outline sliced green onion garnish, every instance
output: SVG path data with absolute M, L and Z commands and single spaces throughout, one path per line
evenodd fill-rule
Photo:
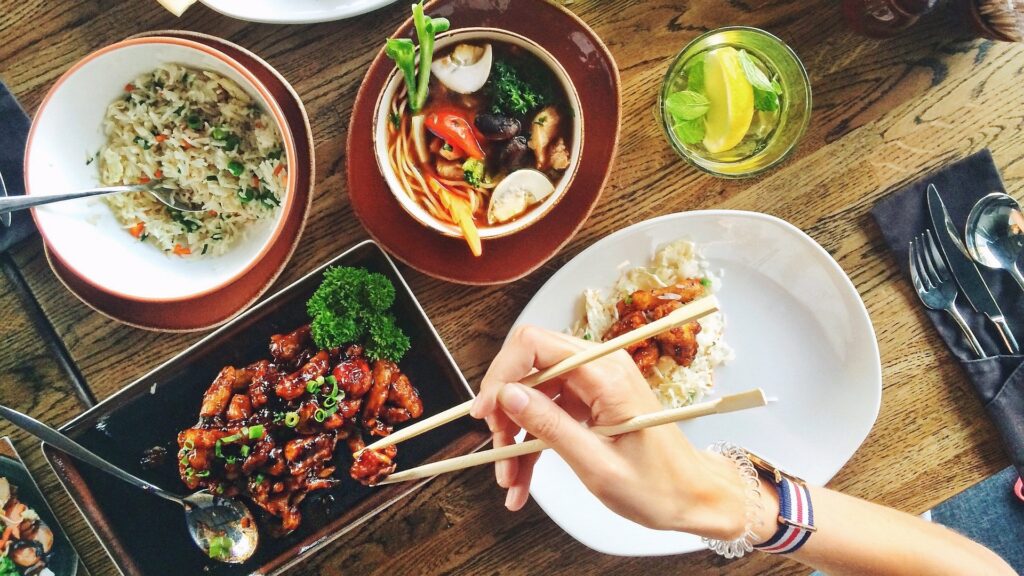
M 336 385 L 337 383 L 337 379 L 332 375 L 328 375 L 326 378 L 326 382 L 332 385 Z
M 285 414 L 284 421 L 285 425 L 289 427 L 295 427 L 299 422 L 299 415 L 295 412 L 288 412 Z
M 223 560 L 231 557 L 232 540 L 226 536 L 217 536 L 209 540 L 209 558 L 217 560 Z
M 210 475 L 210 471 L 208 470 L 204 470 L 196 473 L 195 476 L 203 478 L 203 477 L 207 477 Z
M 322 409 L 317 409 L 314 413 L 313 418 L 318 422 L 324 422 L 327 417 L 326 412 Z
M 263 483 L 264 478 L 264 474 L 260 473 L 253 477 L 253 481 L 258 485 Z
M 239 434 L 235 434 L 222 438 L 219 440 L 225 444 L 229 444 L 238 441 L 243 437 Z
M 188 456 L 187 455 L 182 457 L 179 461 L 179 463 L 183 466 L 188 466 L 189 462 Z
M 306 388 L 307 392 L 312 394 L 316 394 L 320 388 L 320 384 L 315 381 L 316 380 L 312 380 L 307 382 Z
M 249 439 L 255 440 L 263 437 L 265 431 L 265 427 L 259 424 L 249 427 L 248 434 Z
M 192 451 L 195 447 L 194 442 L 191 440 L 186 440 L 183 444 L 183 449 L 187 451 Z
M 323 402 L 323 406 L 327 408 L 329 408 L 333 407 L 337 405 L 337 400 L 334 396 L 326 398 Z
M 250 448 L 246 445 L 242 445 L 240 449 L 241 456 L 244 458 L 248 456 L 250 452 Z
M 185 468 L 185 476 L 186 478 L 190 478 L 195 474 L 195 470 L 190 466 Z
M 215 453 L 216 457 L 220 458 L 224 458 L 222 451 L 222 441 L 218 439 L 215 444 Z
M 231 161 L 228 165 L 228 169 L 235 177 L 241 176 L 244 171 L 244 166 L 241 162 L 235 161 Z

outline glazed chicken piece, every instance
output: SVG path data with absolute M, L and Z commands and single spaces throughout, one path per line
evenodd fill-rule
M 270 348 L 270 352 L 275 361 L 283 363 L 293 362 L 297 357 L 301 351 L 311 345 L 311 331 L 309 325 L 305 325 L 287 334 L 279 334 L 271 336 Z
M 390 446 L 381 450 L 368 450 L 361 452 L 352 465 L 350 472 L 352 478 L 367 486 L 372 486 L 377 484 L 394 472 L 397 466 L 393 460 L 397 453 L 396 446 Z
M 345 393 L 347 399 L 358 399 L 363 397 L 370 389 L 373 383 L 372 371 L 367 361 L 362 355 L 363 349 L 359 346 L 351 346 L 346 349 L 343 360 L 334 368 L 332 375 L 336 378 L 338 385 Z
M 419 396 L 418 392 L 413 386 L 407 376 L 403 374 L 399 374 L 392 382 L 389 390 L 387 399 L 388 403 L 405 410 L 413 418 L 419 418 L 423 412 L 423 403 Z
M 449 180 L 463 180 L 465 173 L 461 163 L 457 161 L 451 161 L 443 159 L 438 159 L 436 166 L 437 173 L 441 178 Z
M 363 415 L 363 423 L 372 430 L 379 427 L 378 417 L 389 395 L 391 384 L 398 372 L 398 366 L 388 360 L 379 360 L 374 363 L 373 372 L 373 384 L 364 402 Z
M 551 146 L 550 157 L 550 165 L 552 169 L 559 170 L 564 170 L 568 168 L 570 163 L 569 151 L 565 142 L 564 138 L 559 137 Z
M 660 319 L 705 293 L 705 288 L 699 278 L 681 280 L 672 286 L 651 290 L 638 290 L 616 303 L 616 309 L 619 317 L 602 337 L 605 341 L 638 328 L 656 320 Z M 661 356 L 669 356 L 681 366 L 689 366 L 696 356 L 698 348 L 696 337 L 701 328 L 700 323 L 692 322 L 683 326 L 675 328 L 652 338 L 640 341 L 626 348 L 643 374 L 648 377 Z
M 326 374 L 329 366 L 329 352 L 322 350 L 315 355 L 300 369 L 281 378 L 275 386 L 275 393 L 280 397 L 286 400 L 294 400 L 306 393 L 306 386 L 308 382 Z

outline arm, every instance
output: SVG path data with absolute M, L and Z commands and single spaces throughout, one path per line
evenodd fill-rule
M 618 514 L 651 528 L 682 531 L 716 539 L 733 540 L 744 531 L 746 503 L 740 477 L 732 462 L 719 455 L 696 449 L 675 425 L 651 428 L 611 439 L 592 434 L 581 422 L 597 425 L 616 424 L 636 415 L 657 411 L 662 408 L 628 354 L 622 352 L 604 357 L 533 390 L 516 383 L 532 371 L 558 362 L 592 343 L 535 328 L 524 328 L 513 334 L 490 366 L 470 414 L 487 421 L 496 447 L 511 444 L 521 428 L 551 445 L 576 472 L 588 489 Z M 944 528 L 906 514 L 822 488 L 810 488 L 818 530 L 791 558 L 835 576 L 843 574 L 1014 574 L 1011 568 L 991 551 Z M 496 482 L 507 490 L 506 507 L 518 511 L 526 502 L 536 454 L 496 463 Z M 775 533 L 779 504 L 772 484 L 762 481 L 763 517 L 755 533 L 757 543 L 766 541 Z

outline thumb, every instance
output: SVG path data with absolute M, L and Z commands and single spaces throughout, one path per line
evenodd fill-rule
M 573 418 L 547 395 L 518 383 L 508 383 L 501 388 L 498 394 L 498 403 L 512 421 L 535 437 L 543 441 L 560 454 L 572 468 L 582 475 L 587 471 L 593 469 L 595 463 L 601 460 L 599 454 L 607 449 L 601 437 L 597 436 Z

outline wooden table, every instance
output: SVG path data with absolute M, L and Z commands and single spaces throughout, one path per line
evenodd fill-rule
M 552 272 L 587 245 L 617 229 L 665 213 L 706 208 L 732 208 L 767 212 L 794 223 L 822 244 L 852 278 L 868 308 L 882 349 L 884 390 L 881 413 L 867 441 L 831 483 L 834 488 L 918 514 L 1008 464 L 995 433 L 961 372 L 926 321 L 907 282 L 899 274 L 867 212 L 881 196 L 927 172 L 985 146 L 990 148 L 1012 194 L 1024 193 L 1024 48 L 966 38 L 951 15 L 936 14 L 896 40 L 863 40 L 846 29 L 833 0 L 648 2 L 577 0 L 565 3 L 603 36 L 622 70 L 624 118 L 615 172 L 586 228 L 551 262 L 524 280 L 499 288 L 456 287 L 405 269 L 408 280 L 471 382 L 479 379 L 519 310 Z M 85 54 L 131 34 L 154 29 L 181 28 L 223 36 L 262 55 L 295 85 L 309 112 L 315 136 L 318 180 L 313 213 L 299 252 L 277 284 L 281 287 L 366 235 L 354 217 L 346 195 L 344 146 L 349 113 L 364 71 L 385 37 L 407 16 L 407 1 L 352 20 L 305 26 L 272 26 L 233 21 L 197 5 L 178 21 L 149 0 L 0 0 L 0 75 L 30 113 L 56 78 Z M 757 556 L 729 563 L 707 552 L 680 557 L 629 559 L 601 555 L 572 540 L 532 504 L 518 514 L 507 513 L 489 468 L 446 476 L 335 543 L 295 570 L 293 574 L 638 574 L 697 573 L 782 574 L 806 572 L 792 562 Z M 685 43 L 704 30 L 735 24 L 758 26 L 775 33 L 793 46 L 808 67 L 815 93 L 812 123 L 795 156 L 780 168 L 754 180 L 726 181 L 703 175 L 684 164 L 666 144 L 651 112 L 667 63 Z M 200 338 L 201 334 L 171 335 L 140 331 L 113 323 L 81 304 L 60 285 L 47 266 L 37 237 L 1 257 L 7 274 L 0 281 L 0 303 L 5 326 L 0 347 L 0 399 L 50 423 L 61 424 Z M 93 575 L 117 573 L 42 459 L 36 442 L 0 423 L 0 433 L 13 435 Z M 72 362 L 62 365 L 56 353 L 63 350 Z M 76 392 L 79 377 L 89 384 Z

